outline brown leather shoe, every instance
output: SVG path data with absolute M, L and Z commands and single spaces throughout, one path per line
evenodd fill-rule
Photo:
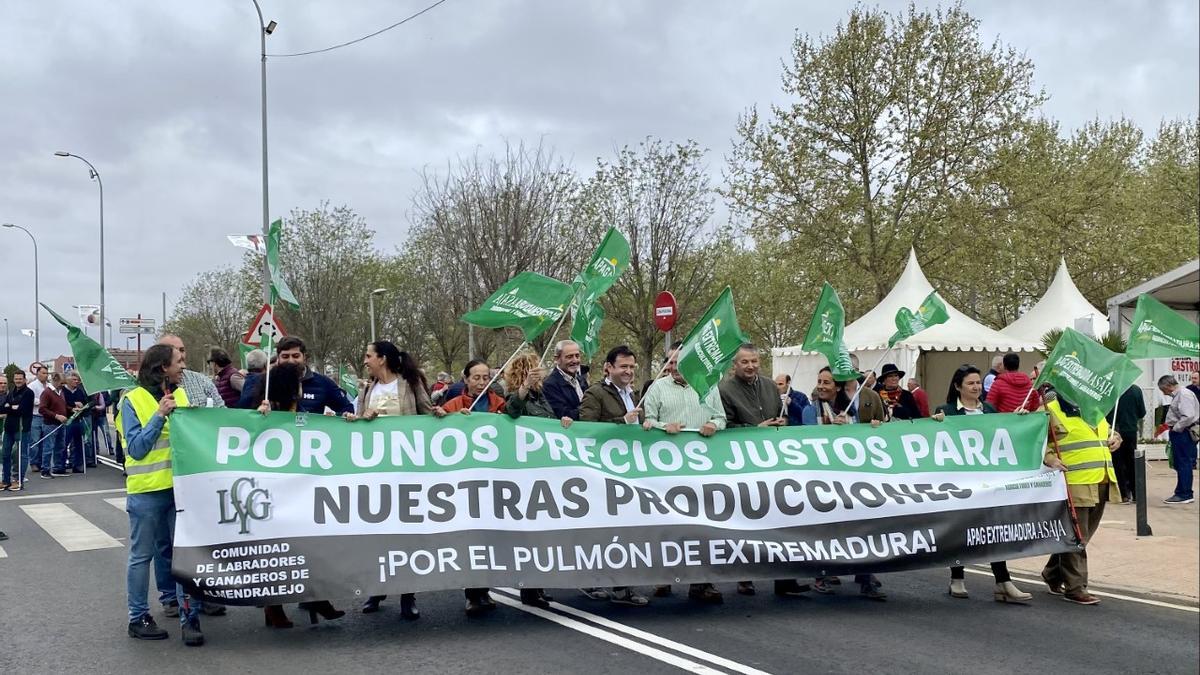
M 719 604 L 723 603 L 723 594 L 711 584 L 694 584 L 689 589 L 688 595 L 689 599 L 711 604 Z
M 1063 599 L 1076 604 L 1087 605 L 1095 605 L 1101 602 L 1100 598 L 1094 596 L 1084 591 L 1073 593 L 1066 593 L 1063 595 Z
M 653 596 L 659 598 L 664 598 L 668 597 L 672 594 L 672 590 L 671 585 L 660 585 L 655 587 L 653 592 Z

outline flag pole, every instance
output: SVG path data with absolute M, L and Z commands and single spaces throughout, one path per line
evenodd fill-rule
M 269 401 L 269 382 L 272 369 L 271 360 L 271 352 L 274 348 L 274 341 L 270 336 L 266 336 L 268 343 L 268 348 L 266 353 L 268 361 L 267 362 L 266 372 L 264 376 L 264 401 Z M 267 302 L 268 310 L 272 318 L 274 324 L 274 311 L 273 302 Z M 260 331 L 260 348 L 263 336 Z
M 564 312 L 556 324 L 551 336 L 550 340 L 540 358 L 540 363 L 544 363 L 550 351 L 555 346 L 557 335 L 569 312 Z
M 491 387 L 508 366 L 515 358 L 529 343 L 524 340 L 507 360 L 504 364 L 490 380 L 484 389 L 472 402 L 468 410 L 472 410 L 479 400 L 488 394 Z

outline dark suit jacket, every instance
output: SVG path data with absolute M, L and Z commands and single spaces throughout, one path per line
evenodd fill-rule
M 558 418 L 569 417 L 575 420 L 580 419 L 580 406 L 582 401 L 576 394 L 574 387 L 558 368 L 553 368 L 551 373 L 546 378 L 542 386 L 542 394 Z M 576 377 L 582 390 L 586 393 L 589 387 L 581 372 Z
M 585 421 L 623 423 L 627 410 L 623 400 L 615 386 L 604 382 L 598 382 L 587 389 L 579 409 L 579 421 Z M 639 422 L 644 420 L 643 413 L 639 411 Z

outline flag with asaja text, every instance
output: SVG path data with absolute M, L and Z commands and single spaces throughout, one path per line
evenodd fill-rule
M 905 307 L 900 308 L 895 317 L 895 323 L 897 330 L 888 341 L 889 347 L 909 338 L 932 326 L 944 323 L 949 320 L 948 309 L 934 290 L 923 300 L 916 313 Z
M 460 317 L 464 322 L 486 328 L 518 327 L 523 331 L 526 341 L 531 342 L 554 324 L 565 312 L 573 291 L 570 285 L 533 272 L 522 272 L 499 288 L 478 308 Z
M 699 400 L 703 401 L 713 386 L 717 384 L 735 356 L 740 346 L 748 342 L 738 323 L 731 288 L 727 286 L 709 308 L 685 339 L 680 349 L 677 366 L 681 375 L 699 396 Z
M 802 347 L 803 351 L 814 351 L 823 354 L 827 360 L 835 381 L 848 381 L 859 376 L 858 371 L 854 368 L 848 351 L 843 340 L 845 317 L 845 311 L 836 292 L 827 281 L 823 287 Z
M 1148 294 L 1141 294 L 1138 299 L 1132 322 L 1132 327 L 1125 355 L 1131 359 L 1141 359 L 1180 356 L 1196 358 L 1200 355 L 1200 327 L 1165 305 Z
M 1050 383 L 1059 395 L 1079 408 L 1081 418 L 1094 427 L 1114 407 L 1119 396 L 1135 381 L 1142 371 L 1127 356 L 1110 351 L 1093 339 L 1068 327 L 1056 344 L 1034 386 Z

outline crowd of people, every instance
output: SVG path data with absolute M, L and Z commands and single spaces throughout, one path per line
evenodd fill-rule
M 4 486 L 11 490 L 10 445 L 36 445 L 27 464 L 45 478 L 67 476 L 93 466 L 100 439 L 124 462 L 131 530 L 127 578 L 130 637 L 162 640 L 168 634 L 154 622 L 146 597 L 151 565 L 165 615 L 179 618 L 185 644 L 203 645 L 199 614 L 221 615 L 226 608 L 190 598 L 169 574 L 175 513 L 170 464 L 169 417 L 180 406 L 239 407 L 262 412 L 337 415 L 352 423 L 382 416 L 490 413 L 557 419 L 565 429 L 577 421 L 637 425 L 671 434 L 694 432 L 710 437 L 729 427 L 882 424 L 926 418 L 941 422 L 948 416 L 1045 410 L 1052 424 L 1044 464 L 1064 472 L 1084 544 L 1094 535 L 1108 501 L 1133 502 L 1133 451 L 1141 418 L 1146 414 L 1140 390 L 1133 386 L 1122 397 L 1117 417 L 1092 426 L 1081 418 L 1077 407 L 1048 387 L 1036 388 L 1014 352 L 996 358 L 987 374 L 966 363 L 954 372 L 943 402 L 931 402 L 928 393 L 894 364 L 886 364 L 876 373 L 839 382 L 828 367 L 821 370 L 810 392 L 798 391 L 788 373 L 769 378 L 762 374 L 759 350 L 748 343 L 737 350 L 730 373 L 701 400 L 678 371 L 679 344 L 672 345 L 662 371 L 635 391 L 638 357 L 627 345 L 616 346 L 605 354 L 602 375 L 591 382 L 578 344 L 568 340 L 557 343 L 548 368 L 536 354 L 519 354 L 500 372 L 481 359 L 469 360 L 457 381 L 440 372 L 431 387 L 415 359 L 388 340 L 373 341 L 364 352 L 364 373 L 355 398 L 310 365 L 304 340 L 291 336 L 278 340 L 274 359 L 258 349 L 247 354 L 245 370 L 236 369 L 227 353 L 216 348 L 208 356 L 211 375 L 186 369 L 186 345 L 170 334 L 145 353 L 137 375 L 138 385 L 115 401 L 83 392 L 76 375 L 64 379 L 39 368 L 29 384 L 19 371 L 5 399 Z M 1182 387 L 1168 375 L 1158 385 L 1173 400 L 1166 420 L 1179 481 L 1169 503 L 1189 503 L 1196 444 L 1192 431 L 1200 421 L 1199 386 Z M 1079 605 L 1100 602 L 1087 591 L 1087 553 L 1082 550 L 1052 555 L 1041 573 L 1049 591 Z M 995 601 L 1028 604 L 1033 596 L 1014 585 L 1004 561 L 992 562 Z M 806 584 L 794 579 L 774 580 L 774 594 L 838 593 L 838 577 L 819 577 Z M 651 601 L 633 587 L 579 589 L 586 597 L 639 608 Z M 486 587 L 464 590 L 466 614 L 478 617 L 497 608 Z M 301 603 L 311 622 L 341 618 L 345 613 L 327 600 Z M 880 602 L 888 597 L 875 574 L 863 573 L 853 577 L 862 597 Z M 686 594 L 697 602 L 722 603 L 722 593 L 713 583 L 693 583 Z M 288 629 L 294 625 L 281 605 L 264 607 L 265 626 Z M 968 598 L 962 566 L 950 570 L 949 596 Z M 541 589 L 522 589 L 522 603 L 545 609 L 552 599 Z M 400 615 L 407 620 L 420 619 L 414 593 L 400 596 Z M 107 439 L 107 407 L 116 404 L 117 442 Z M 386 596 L 371 596 L 361 606 L 362 613 L 378 613 Z M 737 582 L 737 594 L 756 595 L 754 580 Z M 672 593 L 671 585 L 659 585 L 650 595 L 664 598 Z M 84 429 L 90 429 L 91 444 L 83 442 Z

